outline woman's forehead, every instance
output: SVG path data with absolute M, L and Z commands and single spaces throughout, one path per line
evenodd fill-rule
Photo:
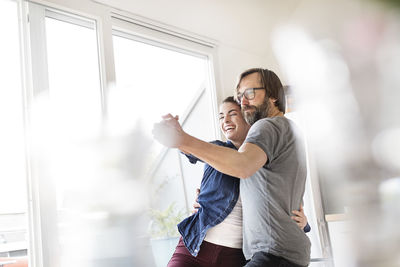
M 235 110 L 240 111 L 240 106 L 237 105 L 239 104 L 228 102 L 224 102 L 226 103 L 221 104 L 219 110 L 220 112 L 225 113 L 230 111 L 231 110 Z

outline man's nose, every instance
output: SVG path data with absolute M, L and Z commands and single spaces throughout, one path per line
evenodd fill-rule
M 248 99 L 244 96 L 241 98 L 241 102 L 240 103 L 243 108 L 244 105 L 248 105 L 249 103 Z

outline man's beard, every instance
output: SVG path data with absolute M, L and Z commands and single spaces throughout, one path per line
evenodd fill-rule
M 246 112 L 242 107 L 242 112 L 243 116 L 248 124 L 251 125 L 252 125 L 257 121 L 259 120 L 267 117 L 270 109 L 268 98 L 266 97 L 261 105 L 258 106 L 250 105 L 246 107 L 253 108 L 254 110 L 255 111 Z

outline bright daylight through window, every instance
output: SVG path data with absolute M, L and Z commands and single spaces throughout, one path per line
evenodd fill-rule
M 177 238 L 176 223 L 189 213 L 189 200 L 194 199 L 195 188 L 199 187 L 202 171 L 201 163 L 193 167 L 181 163 L 186 159 L 175 150 L 167 150 L 153 140 L 151 130 L 154 123 L 160 121 L 160 116 L 169 112 L 178 115 L 184 128 L 190 128 L 192 133 L 205 140 L 215 140 L 212 87 L 209 54 L 198 52 L 180 44 L 179 48 L 122 31 L 116 30 L 108 37 L 114 48 L 110 66 L 100 66 L 99 51 L 103 44 L 99 42 L 102 31 L 98 31 L 95 20 L 30 2 L 23 6 L 29 14 L 29 22 L 18 18 L 18 3 L 11 0 L 0 0 L 0 34 L 7 37 L 0 42 L 0 72 L 4 74 L 0 91 L 0 163 L 0 258 L 22 256 L 27 267 L 28 247 L 32 249 L 32 262 L 34 266 L 99 266 L 110 260 L 117 260 L 129 267 L 133 258 L 141 267 L 157 261 L 156 266 L 165 266 L 165 259 L 170 257 L 170 248 L 158 247 L 157 239 Z M 170 211 L 167 221 L 157 221 L 157 215 Z M 115 82 L 104 74 L 104 69 L 115 71 Z M 20 51 L 24 51 L 24 72 L 22 72 Z M 20 41 L 19 28 L 24 29 L 22 34 L 24 42 Z M 28 192 L 32 193 L 28 202 Z M 110 82 L 103 86 L 102 81 Z M 197 48 L 202 44 L 194 43 Z
M 205 140 L 211 140 L 215 139 L 214 133 L 211 91 L 208 84 L 209 76 L 209 60 L 206 56 L 189 52 L 119 32 L 115 32 L 113 39 L 116 76 L 116 87 L 110 96 L 109 107 L 110 120 L 113 129 L 120 133 L 133 131 L 133 148 L 141 155 L 134 158 L 131 164 L 135 167 L 134 178 L 144 181 L 150 185 L 144 198 L 150 207 L 150 231 L 151 245 L 156 266 L 165 266 L 169 259 L 179 236 L 175 225 L 188 214 L 190 202 L 194 198 L 195 188 L 199 187 L 202 174 L 202 163 L 195 166 L 189 166 L 185 157 L 175 150 L 167 150 L 157 143 L 153 141 L 151 131 L 153 123 L 160 121 L 160 116 L 170 112 L 175 115 L 179 115 L 183 128 L 190 128 L 193 134 Z
M 116 88 L 111 92 L 109 106 L 110 122 L 114 131 L 128 131 L 134 129 L 140 129 L 142 134 L 145 138 L 152 139 L 151 130 L 154 123 L 160 120 L 160 116 L 169 113 L 180 115 L 180 121 L 185 121 L 191 114 L 192 109 L 198 102 L 205 90 L 207 81 L 207 69 L 208 59 L 204 56 L 194 55 L 148 43 L 144 40 L 136 40 L 121 36 L 128 36 L 117 32 L 113 37 L 116 77 Z M 161 145 L 155 142 L 151 142 L 151 146 L 146 149 L 150 152 L 144 167 L 150 169 L 162 149 Z M 210 119 L 211 104 L 207 101 L 201 104 L 206 106 L 203 121 L 210 120 L 208 132 L 212 132 L 212 123 Z
M 21 76 L 21 65 L 17 5 L 14 1 L 6 0 L 0 0 L 0 34 L 2 37 L 0 44 L 0 70 L 1 76 L 0 101 L 0 123 L 1 127 L 0 136 L 0 248 L 0 257 L 25 256 L 27 252 L 28 245 L 27 240 L 27 183 L 24 144 L 24 120 L 22 102 L 23 104 L 23 96 Z

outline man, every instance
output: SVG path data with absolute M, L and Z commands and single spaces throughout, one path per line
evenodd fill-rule
M 303 143 L 299 138 L 295 125 L 283 116 L 285 111 L 285 100 L 282 85 L 277 75 L 270 70 L 254 68 L 246 71 L 241 74 L 236 90 L 237 98 L 241 105 L 243 115 L 251 127 L 245 141 L 238 151 L 204 142 L 191 136 L 184 132 L 175 117 L 170 114 L 163 117 L 163 121 L 155 125 L 153 132 L 156 139 L 167 146 L 174 147 L 191 154 L 206 162 L 219 171 L 241 179 L 240 186 L 243 210 L 243 251 L 246 259 L 250 260 L 245 266 L 305 266 L 309 264 L 310 254 L 310 242 L 308 238 L 290 218 L 291 211 L 300 208 L 305 187 L 306 169 L 305 153 Z
M 182 236 L 171 259 L 168 264 L 168 267 L 240 267 L 244 265 L 246 261 L 242 252 L 242 209 L 239 188 L 239 179 L 219 172 L 209 165 L 205 163 L 203 178 L 201 182 L 201 191 L 198 200 L 201 205 L 197 213 L 183 220 L 178 226 L 179 231 Z M 229 97 L 224 100 L 220 106 L 219 118 L 220 128 L 224 135 L 229 140 L 226 142 L 218 141 L 213 141 L 212 143 L 233 149 L 237 149 L 241 146 L 245 139 L 250 126 L 246 122 L 242 116 L 240 107 L 233 97 Z M 293 216 L 293 220 L 297 221 L 298 226 L 306 232 L 310 230 L 307 220 L 302 210 L 292 212 L 297 216 Z M 191 163 L 195 163 L 199 160 L 192 155 L 187 155 Z

